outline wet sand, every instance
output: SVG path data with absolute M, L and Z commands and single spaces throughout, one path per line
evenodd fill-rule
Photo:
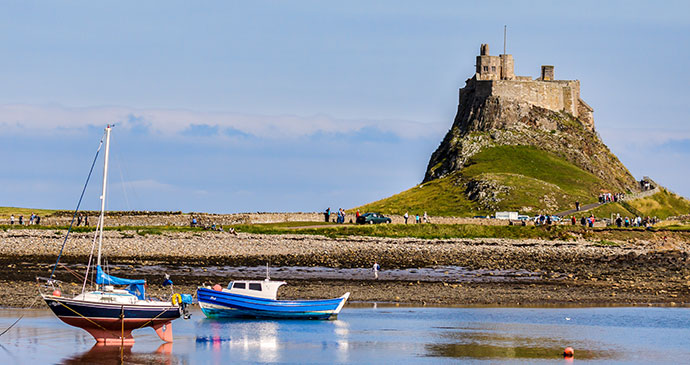
M 232 278 L 264 278 L 251 271 L 248 277 L 235 273 L 229 278 L 227 272 L 213 267 L 238 266 L 260 267 L 268 262 L 273 267 L 293 267 L 354 268 L 366 273 L 375 260 L 383 267 L 378 280 L 343 270 L 325 280 L 293 270 L 274 276 L 289 282 L 279 293 L 280 298 L 311 298 L 336 297 L 351 291 L 350 301 L 405 303 L 420 305 L 486 305 L 509 306 L 572 305 L 684 305 L 690 302 L 690 268 L 688 264 L 688 245 L 683 242 L 628 241 L 603 244 L 599 242 L 489 239 L 428 240 L 361 237 L 335 239 L 303 235 L 234 235 L 211 232 L 168 233 L 142 236 L 132 232 L 106 231 L 104 255 L 110 263 L 117 264 L 110 274 L 126 277 L 142 277 L 148 279 L 150 295 L 170 295 L 170 289 L 158 287 L 164 272 L 170 272 L 177 292 L 193 293 L 198 284 L 225 284 Z M 0 293 L 4 294 L 4 306 L 23 307 L 31 305 L 37 296 L 35 277 L 49 275 L 62 241 L 63 232 L 46 230 L 11 230 L 0 233 Z M 68 243 L 62 262 L 74 269 L 88 260 L 93 235 L 77 233 Z M 422 268 L 435 268 L 440 266 L 457 267 L 482 274 L 461 276 L 454 270 L 432 274 Z M 57 278 L 66 282 L 81 282 L 61 266 L 57 271 Z M 520 273 L 497 280 L 490 279 L 497 272 Z M 160 274 L 144 268 L 158 264 Z M 405 275 L 393 275 L 395 269 L 407 270 Z M 81 285 L 66 285 L 76 291 Z

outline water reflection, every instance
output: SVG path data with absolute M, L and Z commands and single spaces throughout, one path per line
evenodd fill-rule
M 247 320 L 214 320 L 208 319 L 199 322 L 197 326 L 197 333 L 208 333 L 208 336 L 197 336 L 196 341 L 196 348 L 210 351 L 214 354 L 214 358 L 220 361 L 224 357 L 223 352 L 228 351 L 242 359 L 247 359 L 257 357 L 257 360 L 264 362 L 274 362 L 278 360 L 278 335 L 279 323 L 275 321 Z
M 543 337 L 532 335 L 523 335 L 510 331 L 506 328 L 495 331 L 488 331 L 467 327 L 436 327 L 446 330 L 438 335 L 442 341 L 425 345 L 429 357 L 446 357 L 484 359 L 552 359 L 563 358 L 564 344 L 578 348 L 576 356 L 577 360 L 596 360 L 620 358 L 620 354 L 610 350 L 596 350 L 597 345 L 583 341 L 569 342 L 557 337 Z
M 345 308 L 336 321 L 209 320 L 197 310 L 192 320 L 175 322 L 175 345 L 163 345 L 152 330 L 143 330 L 137 334 L 137 344 L 127 348 L 94 346 L 93 338 L 82 330 L 61 324 L 47 308 L 35 313 L 42 314 L 24 318 L 20 324 L 0 338 L 0 363 L 23 364 L 63 363 L 68 364 L 96 363 L 173 364 L 280 363 L 446 363 L 456 361 L 531 363 L 554 361 L 565 362 L 561 355 L 566 345 L 575 348 L 575 362 L 687 363 L 690 353 L 687 340 L 690 336 L 690 310 L 683 308 L 585 308 L 581 309 L 449 308 L 375 308 L 370 303 L 367 308 Z M 0 329 L 8 327 L 22 310 L 0 310 Z
M 133 352 L 131 346 L 108 346 L 97 344 L 87 351 L 83 353 L 65 359 L 60 363 L 72 365 L 77 364 L 92 364 L 96 363 L 101 364 L 154 364 L 169 365 L 179 363 L 172 353 L 172 343 L 164 343 L 159 346 L 157 350 L 151 353 L 147 353 Z

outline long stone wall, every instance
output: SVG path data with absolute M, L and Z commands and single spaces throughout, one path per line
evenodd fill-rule
M 496 96 L 512 100 L 517 100 L 555 111 L 559 111 L 564 110 L 577 117 L 579 113 L 578 104 L 579 106 L 580 87 L 579 80 L 540 81 L 495 80 L 490 81 L 476 81 L 476 96 L 481 97 Z
M 128 215 L 118 211 L 116 214 L 106 215 L 105 225 L 110 227 L 125 226 L 189 226 L 193 218 L 197 218 L 198 222 L 203 225 L 220 225 L 273 223 L 292 222 L 323 222 L 325 218 L 323 213 L 309 212 L 285 213 L 252 213 L 218 214 L 189 213 L 175 214 L 156 214 L 146 215 L 142 214 Z M 428 223 L 445 224 L 467 224 L 490 225 L 507 225 L 510 223 L 504 220 L 477 218 L 447 217 L 437 217 L 431 216 Z M 69 225 L 72 216 L 59 216 L 57 217 L 42 217 L 41 225 Z M 393 215 L 391 219 L 393 224 L 404 224 L 403 216 Z M 89 225 L 96 225 L 98 217 L 94 215 L 89 217 Z M 355 214 L 347 214 L 345 222 L 355 221 Z M 407 224 L 414 224 L 415 216 L 410 216 Z M 334 222 L 336 218 L 335 212 L 329 219 Z

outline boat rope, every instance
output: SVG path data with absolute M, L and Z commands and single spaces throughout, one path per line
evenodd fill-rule
M 95 247 L 96 240 L 98 236 L 99 229 L 100 223 L 100 218 L 97 224 L 96 229 L 94 232 L 94 237 L 92 243 L 92 245 L 89 258 L 86 269 L 83 286 L 82 289 L 82 293 L 84 293 L 86 288 L 87 280 L 92 260 Z M 91 280 L 92 284 L 95 284 L 93 280 Z
M 96 152 L 90 170 L 83 188 L 76 208 L 74 212 L 66 235 L 64 240 L 55 265 L 51 273 L 50 278 L 51 279 L 53 278 L 55 271 L 59 262 L 68 238 L 71 232 L 84 195 L 89 181 L 91 176 L 100 151 L 103 144 L 103 138 L 105 137 L 105 133 L 103 137 L 102 137 Z
M 135 329 L 138 329 L 142 328 L 144 327 L 150 323 L 155 320 L 167 311 L 170 308 L 166 308 L 156 316 L 143 324 L 140 326 Z
M 76 278 L 80 280 L 85 279 L 82 275 L 75 271 L 70 269 L 70 268 L 65 265 L 61 263 L 59 263 L 60 267 L 64 268 L 65 270 L 71 274 Z
M 74 313 L 81 317 L 85 319 L 89 322 L 95 325 L 101 329 L 112 334 L 117 335 L 117 333 L 107 329 L 90 319 L 91 318 L 86 317 L 72 308 L 63 303 L 59 301 L 56 301 L 60 304 Z
M 0 336 L 4 335 L 6 333 L 12 328 L 24 317 L 25 313 L 23 313 L 16 321 L 1 333 L 0 332 Z M 36 297 L 32 303 L 28 308 L 29 309 L 30 309 L 34 306 L 37 301 L 38 297 Z

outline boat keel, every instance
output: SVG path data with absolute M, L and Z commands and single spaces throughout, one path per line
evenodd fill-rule
M 161 340 L 169 343 L 174 341 L 173 340 L 173 331 L 172 324 L 171 322 L 167 322 L 159 325 L 154 325 L 153 327 Z

